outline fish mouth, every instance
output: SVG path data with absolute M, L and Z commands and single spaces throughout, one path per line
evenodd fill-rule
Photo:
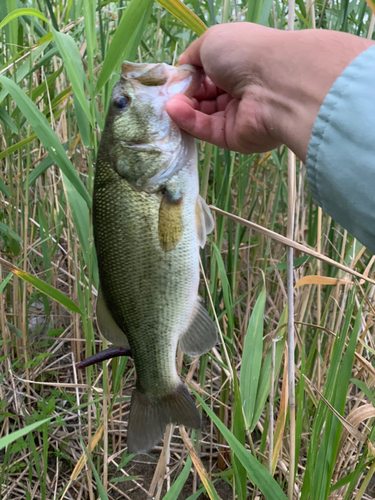
M 121 141 L 125 148 L 136 153 L 147 153 L 155 155 L 160 155 L 164 153 L 172 152 L 171 150 L 171 146 L 168 141 L 169 135 L 169 131 L 164 135 L 166 136 L 156 138 L 154 142 L 146 143 L 128 143 L 125 141 Z
M 173 67 L 174 71 L 171 75 L 166 85 L 170 96 L 174 95 L 178 93 L 183 94 L 188 97 L 192 97 L 199 89 L 204 79 L 205 75 L 203 70 L 204 69 L 189 65 L 180 65 L 182 66 Z
M 124 141 L 122 141 L 124 144 L 126 148 L 134 150 L 141 152 L 153 152 L 158 149 L 158 148 L 151 143 L 137 144 L 129 144 Z
M 164 63 L 156 64 L 123 62 L 122 69 L 121 78 L 128 81 L 131 80 L 134 82 L 146 87 L 161 87 L 162 93 L 169 98 L 176 94 L 183 94 L 191 98 L 199 89 L 204 78 L 204 73 L 202 69 L 191 65 L 171 66 Z
M 155 138 L 155 142 L 143 143 L 129 143 L 125 140 L 119 140 L 126 149 L 130 149 L 130 150 L 138 152 L 155 153 L 161 153 L 162 151 L 160 147 L 159 147 L 157 143 L 159 138 Z

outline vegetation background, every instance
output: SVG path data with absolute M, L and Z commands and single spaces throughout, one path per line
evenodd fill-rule
M 122 60 L 173 63 L 190 42 L 212 24 L 245 20 L 285 29 L 335 29 L 374 39 L 375 7 L 371 0 L 296 0 L 193 0 L 182 3 L 177 0 L 103 0 L 4 0 L 0 2 L 0 253 L 0 383 L 0 499 L 136 499 L 140 498 L 195 499 L 207 496 L 211 499 L 374 499 L 372 481 L 374 474 L 375 356 L 373 255 L 312 203 L 303 166 L 283 148 L 267 154 L 244 156 L 199 143 L 199 166 L 202 194 L 214 208 L 216 228 L 202 254 L 202 295 L 220 329 L 221 345 L 208 354 L 192 361 L 178 354 L 178 367 L 193 390 L 203 418 L 202 432 L 189 436 L 184 429 L 168 429 L 165 445 L 147 456 L 130 457 L 126 450 L 127 417 L 133 377 L 133 360 L 121 358 L 79 371 L 76 363 L 107 346 L 96 330 L 94 305 L 99 278 L 92 237 L 91 200 L 96 154 L 110 95 Z M 295 285 L 294 294 L 289 284 L 289 307 L 294 313 L 295 352 L 288 370 L 286 247 L 279 234 L 298 242 L 289 270 Z M 271 231 L 264 234 L 249 220 Z M 240 223 L 229 217 L 232 213 L 242 218 Z

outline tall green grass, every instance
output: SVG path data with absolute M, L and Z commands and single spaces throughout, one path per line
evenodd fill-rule
M 130 457 L 126 451 L 126 426 L 134 370 L 132 361 L 125 358 L 79 372 L 75 363 L 107 346 L 97 333 L 94 304 L 99 280 L 91 222 L 91 200 L 97 150 L 111 91 L 123 60 L 172 63 L 188 44 L 211 24 L 246 20 L 283 29 L 287 26 L 288 3 L 277 0 L 233 1 L 122 0 L 114 1 L 10 0 L 0 2 L 0 251 L 0 381 L 0 483 L 2 499 L 145 498 L 161 451 L 148 457 Z M 365 280 L 361 283 L 332 264 L 322 263 L 295 250 L 293 277 L 298 286 L 294 290 L 295 332 L 296 444 L 291 450 L 288 398 L 286 323 L 286 250 L 282 244 L 215 212 L 215 230 L 201 255 L 203 274 L 201 293 L 212 316 L 217 319 L 223 344 L 193 364 L 179 355 L 179 362 L 203 415 L 203 429 L 192 446 L 186 435 L 175 430 L 170 446 L 171 453 L 164 486 L 155 492 L 155 499 L 197 498 L 205 492 L 211 499 L 246 498 L 286 499 L 290 465 L 295 457 L 295 482 L 289 486 L 295 498 L 315 500 L 374 498 L 370 488 L 374 467 L 374 287 Z M 287 153 L 285 147 L 267 154 L 246 156 L 198 144 L 202 194 L 210 204 L 285 236 L 288 210 Z M 312 204 L 303 166 L 296 162 L 296 189 L 295 240 L 366 276 L 373 276 L 373 258 L 354 238 Z M 373 18 L 367 2 L 323 1 L 312 4 L 297 0 L 293 29 L 331 28 L 373 38 Z M 167 455 L 162 455 L 157 480 L 163 484 Z M 300 279 L 313 275 L 308 284 Z M 197 472 L 189 474 L 192 464 Z

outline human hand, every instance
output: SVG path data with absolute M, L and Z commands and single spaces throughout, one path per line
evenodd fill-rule
M 294 151 L 301 160 L 305 159 L 312 128 L 322 102 L 336 79 L 347 65 L 360 53 L 371 45 L 372 41 L 339 32 L 315 30 L 306 30 L 294 32 L 286 32 L 248 23 L 231 23 L 211 27 L 180 56 L 179 63 L 203 67 L 207 77 L 198 93 L 191 99 L 179 94 L 169 101 L 166 108 L 172 119 L 183 129 L 194 136 L 225 148 L 247 154 L 271 150 L 284 143 Z

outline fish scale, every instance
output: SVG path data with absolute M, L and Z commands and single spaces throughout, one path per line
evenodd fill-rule
M 195 147 L 193 138 L 181 132 L 170 120 L 164 109 L 166 101 L 172 94 L 171 86 L 190 77 L 186 90 L 201 79 L 194 68 L 175 68 L 164 65 L 131 65 L 127 63 L 121 79 L 114 89 L 99 150 L 95 176 L 93 203 L 94 236 L 98 259 L 100 283 L 97 311 L 98 322 L 101 333 L 115 345 L 123 346 L 129 343 L 136 368 L 136 387 L 133 391 L 128 429 L 129 452 L 146 452 L 162 437 L 167 423 L 171 422 L 197 428 L 201 422 L 194 403 L 178 376 L 175 359 L 178 341 L 182 350 L 191 356 L 207 352 L 217 341 L 216 327 L 200 302 L 197 294 L 199 282 L 199 245 L 203 246 L 212 221 L 207 207 L 199 195 L 198 178 Z M 148 128 L 144 129 L 145 117 L 140 120 L 139 108 L 149 113 Z M 134 143 L 137 127 L 142 129 L 139 135 L 147 144 Z M 181 84 L 174 89 L 181 91 Z

